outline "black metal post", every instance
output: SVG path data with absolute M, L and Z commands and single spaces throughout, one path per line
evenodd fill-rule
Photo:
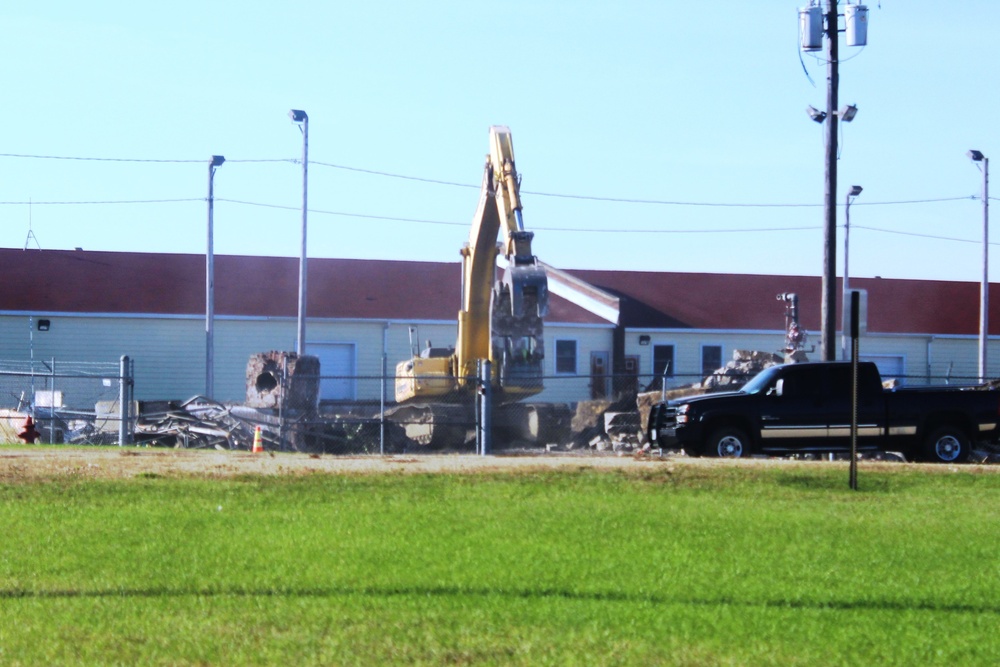
M 858 371 L 860 299 L 860 292 L 851 290 L 850 294 L 852 355 L 851 359 L 852 365 L 852 388 L 851 407 L 852 411 L 851 426 L 851 451 L 849 481 L 850 489 L 858 490 L 857 473 L 857 447 L 858 425 Z

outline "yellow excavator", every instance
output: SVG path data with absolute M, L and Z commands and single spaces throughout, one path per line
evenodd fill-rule
M 548 290 L 546 272 L 531 251 L 533 233 L 524 229 L 517 173 L 510 130 L 502 125 L 490 127 L 490 149 L 485 166 L 479 203 L 473 220 L 468 243 L 462 249 L 462 307 L 458 314 L 458 336 L 454 348 L 428 347 L 412 358 L 398 364 L 396 368 L 395 399 L 402 404 L 424 403 L 420 410 L 407 411 L 411 420 L 428 426 L 407 428 L 410 437 L 422 442 L 431 443 L 432 421 L 442 422 L 441 414 L 457 420 L 457 410 L 448 410 L 447 405 L 471 405 L 477 383 L 479 361 L 489 359 L 492 367 L 492 382 L 496 403 L 510 403 L 540 393 L 543 388 L 543 319 L 547 312 Z M 502 279 L 497 280 L 497 258 L 502 250 L 507 263 Z

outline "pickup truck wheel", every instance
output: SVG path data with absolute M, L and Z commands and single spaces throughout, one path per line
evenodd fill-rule
M 746 433 L 737 428 L 729 427 L 723 427 L 712 432 L 705 445 L 703 452 L 706 456 L 732 458 L 744 458 L 750 455 L 750 441 Z
M 970 441 L 963 431 L 955 427 L 946 426 L 933 430 L 924 441 L 924 457 L 927 461 L 939 463 L 956 463 L 966 461 L 970 452 Z

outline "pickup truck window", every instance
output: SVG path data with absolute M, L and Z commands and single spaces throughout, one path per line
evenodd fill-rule
M 807 398 L 817 398 L 822 396 L 823 390 L 821 383 L 817 382 L 817 374 L 814 373 L 802 372 L 800 368 L 787 368 L 783 379 L 782 396 L 786 398 L 796 399 Z
M 780 367 L 774 366 L 763 371 L 753 378 L 743 387 L 742 392 L 749 394 L 756 394 L 765 392 L 774 385 L 774 376 L 777 374 Z
M 858 367 L 858 389 L 860 400 L 865 401 L 874 400 L 876 396 L 882 392 L 881 382 L 875 366 L 869 363 L 861 363 Z M 831 396 L 848 397 L 852 395 L 853 379 L 853 371 L 850 364 L 840 364 L 829 367 L 830 379 L 830 385 L 829 392 Z

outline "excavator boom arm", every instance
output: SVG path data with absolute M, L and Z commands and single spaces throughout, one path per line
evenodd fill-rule
M 547 312 L 547 281 L 544 270 L 531 251 L 532 234 L 524 228 L 519 188 L 520 180 L 516 168 L 510 130 L 504 126 L 492 126 L 490 130 L 490 151 L 485 166 L 480 200 L 470 231 L 469 242 L 463 250 L 463 306 L 459 316 L 459 336 L 456 352 L 458 371 L 464 377 L 474 376 L 478 359 L 491 359 L 497 362 L 498 348 L 516 338 L 530 337 L 535 339 L 530 345 L 541 359 L 541 319 Z M 504 234 L 500 246 L 507 261 L 503 282 L 494 286 L 498 234 Z
M 519 189 L 519 177 L 516 169 L 510 130 L 502 125 L 490 128 L 490 151 L 484 167 L 482 187 L 468 242 L 462 249 L 462 302 L 458 317 L 458 339 L 453 353 L 448 357 L 432 354 L 432 348 L 397 366 L 396 399 L 401 402 L 423 399 L 447 399 L 455 388 L 470 389 L 469 379 L 478 377 L 477 362 L 488 359 L 493 362 L 493 383 L 499 387 L 502 403 L 540 393 L 544 352 L 542 319 L 547 312 L 547 274 L 531 250 L 532 233 L 524 229 Z M 496 281 L 497 259 L 502 249 L 507 262 L 502 281 Z

